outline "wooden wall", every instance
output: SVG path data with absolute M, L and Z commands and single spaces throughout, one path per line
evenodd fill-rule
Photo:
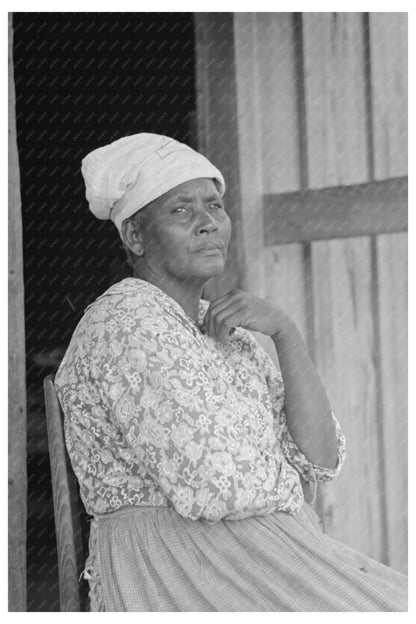
M 234 86 L 236 94 L 227 114 L 239 124 L 233 165 L 239 170 L 239 193 L 232 198 L 233 210 L 239 214 L 238 244 L 243 253 L 239 278 L 244 287 L 281 305 L 292 315 L 306 339 L 347 439 L 348 460 L 338 480 L 321 487 L 317 506 L 328 534 L 404 572 L 407 567 L 407 407 L 406 403 L 407 355 L 407 233 L 383 233 L 383 222 L 375 225 L 375 234 L 323 240 L 308 240 L 286 244 L 265 244 L 264 198 L 284 193 L 338 186 L 347 186 L 407 176 L 407 14 L 401 13 L 237 13 L 233 14 Z M 211 157 L 214 143 L 226 140 L 226 132 L 216 133 L 213 124 L 210 133 L 204 135 L 206 153 Z M 211 69 L 209 99 L 215 99 L 216 68 Z M 222 23 L 220 13 L 205 19 L 218 27 Z M 269 352 L 274 355 L 272 342 L 260 338 Z M 394 190 L 391 211 L 395 211 Z M 211 113 L 205 103 L 205 116 Z M 221 158 L 214 162 L 221 168 Z
M 22 227 L 19 165 L 16 138 L 15 113 L 15 95 L 12 53 L 13 40 L 12 17 L 9 13 L 9 54 L 8 58 L 9 116 L 8 147 L 9 168 L 8 191 L 9 204 L 8 237 L 9 246 L 8 253 L 8 379 L 8 443 L 9 461 L 8 488 L 8 579 L 9 611 L 15 612 L 26 611 L 26 529 L 27 507 L 26 444 L 26 407 L 24 297 L 23 269 Z

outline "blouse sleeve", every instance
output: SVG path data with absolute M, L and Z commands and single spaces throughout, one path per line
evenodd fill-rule
M 346 455 L 346 447 L 345 438 L 341 430 L 340 425 L 334 413 L 330 412 L 335 426 L 337 450 L 337 463 L 335 468 L 330 468 L 318 465 L 309 460 L 294 441 L 287 424 L 285 406 L 284 384 L 281 374 L 276 368 L 270 357 L 263 351 L 263 364 L 270 393 L 274 413 L 275 425 L 278 439 L 280 440 L 282 452 L 287 460 L 298 472 L 304 481 L 308 483 L 324 482 L 332 479 L 338 475 L 344 463 Z
M 333 412 L 331 412 L 332 418 L 335 426 L 337 450 L 337 463 L 335 468 L 324 467 L 311 462 L 299 448 L 293 439 L 286 423 L 286 421 L 282 429 L 282 449 L 285 456 L 288 461 L 300 474 L 304 481 L 309 482 L 323 482 L 331 480 L 338 475 L 344 463 L 346 454 L 345 449 L 345 438 L 342 433 L 339 423 Z M 285 420 L 286 416 L 283 408 L 281 414 L 281 418 Z

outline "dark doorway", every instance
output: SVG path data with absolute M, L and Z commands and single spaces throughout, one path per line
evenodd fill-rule
M 23 225 L 28 406 L 28 611 L 55 611 L 59 609 L 55 541 L 42 386 L 43 377 L 56 369 L 83 309 L 111 284 L 129 274 L 114 224 L 98 221 L 89 213 L 80 168 L 82 158 L 91 150 L 123 136 L 145 131 L 165 134 L 194 146 L 195 90 L 194 29 L 192 13 L 15 13 L 13 18 L 17 133 L 21 178 Z

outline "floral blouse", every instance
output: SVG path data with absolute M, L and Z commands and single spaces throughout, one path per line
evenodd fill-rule
M 66 443 L 87 512 L 92 515 L 109 513 L 130 506 L 173 506 L 178 513 L 190 519 L 238 519 L 253 515 L 264 515 L 278 509 L 295 515 L 304 501 L 300 477 L 306 482 L 326 481 L 337 475 L 345 458 L 345 442 L 334 415 L 338 447 L 338 462 L 335 470 L 311 464 L 290 436 L 285 418 L 283 382 L 271 359 L 248 331 L 237 327 L 228 346 L 203 333 L 177 302 L 152 284 L 135 278 L 127 278 L 111 287 L 88 308 L 76 329 L 55 378 L 55 384 L 64 413 Z M 199 317 L 200 324 L 209 304 L 201 299 Z

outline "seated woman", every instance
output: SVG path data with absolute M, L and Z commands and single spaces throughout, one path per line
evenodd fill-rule
M 209 303 L 200 298 L 207 280 L 223 272 L 232 228 L 223 201 L 225 186 L 221 173 L 201 155 L 168 137 L 138 133 L 91 152 L 82 163 L 90 209 L 100 219 L 113 219 L 127 250 L 135 275 L 113 286 L 88 307 L 73 336 L 54 381 L 65 416 L 66 441 L 85 507 L 91 516 L 90 553 L 84 572 L 90 583 L 91 610 L 106 611 L 406 611 L 406 577 L 331 539 L 322 532 L 318 518 L 304 498 L 312 494 L 317 482 L 335 478 L 344 462 L 345 442 L 318 375 L 296 325 L 280 307 L 236 289 Z M 280 373 L 249 331 L 259 331 L 271 337 L 277 350 Z

